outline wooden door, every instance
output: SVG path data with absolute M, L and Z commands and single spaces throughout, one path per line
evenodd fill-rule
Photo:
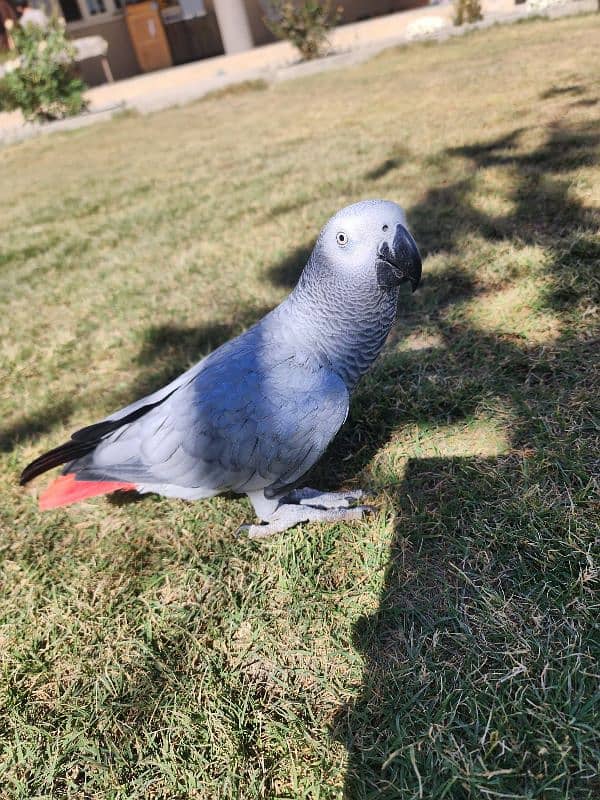
M 172 66 L 172 58 L 168 42 L 157 2 L 144 2 L 133 5 L 127 5 L 125 10 L 127 26 L 133 46 L 140 68 L 143 72 L 166 68 Z

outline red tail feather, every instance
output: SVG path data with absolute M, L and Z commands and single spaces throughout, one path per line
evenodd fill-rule
M 136 485 L 129 483 L 114 481 L 77 481 L 74 474 L 68 474 L 59 477 L 49 485 L 39 498 L 39 509 L 46 510 L 72 504 L 86 498 L 111 493 L 118 490 L 136 490 Z

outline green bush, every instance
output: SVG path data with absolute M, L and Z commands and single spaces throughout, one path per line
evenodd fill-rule
M 481 4 L 481 0 L 454 0 L 454 7 L 455 11 L 453 21 L 455 26 L 459 26 L 466 22 L 467 23 L 473 23 L 482 20 L 483 16 Z
M 75 51 L 72 44 L 66 38 L 63 23 L 53 17 L 46 28 L 30 25 L 16 27 L 12 32 L 16 49 L 15 56 L 20 62 L 19 66 L 5 75 L 0 82 L 0 108 L 7 110 L 20 109 L 27 120 L 53 120 L 79 113 L 87 106 L 83 94 L 86 85 L 75 75 L 74 60 Z
M 334 8 L 332 1 L 318 2 L 311 0 L 302 0 L 296 3 L 289 0 L 269 0 L 273 15 L 264 19 L 266 25 L 278 38 L 289 40 L 300 52 L 304 60 L 315 58 L 323 54 L 328 43 L 327 36 L 328 30 L 339 22 L 343 9 L 340 5 Z

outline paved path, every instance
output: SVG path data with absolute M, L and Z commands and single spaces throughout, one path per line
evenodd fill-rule
M 90 90 L 88 94 L 92 108 L 104 107 L 115 102 L 123 102 L 141 112 L 151 111 L 188 101 L 209 91 L 231 83 L 258 77 L 276 78 L 275 73 L 298 62 L 298 51 L 289 42 L 277 42 L 241 53 L 206 59 L 181 66 L 139 76 L 112 84 L 105 84 Z M 372 52 L 405 40 L 406 27 L 417 19 L 427 16 L 442 16 L 451 24 L 453 9 L 452 4 L 447 0 L 443 4 L 401 12 L 342 26 L 332 31 L 329 38 L 333 49 L 336 53 L 367 51 L 364 57 L 369 57 Z M 514 0 L 483 0 L 485 15 L 495 17 L 515 13 Z
M 20 112 L 0 113 L 0 143 L 9 143 L 56 130 L 67 130 L 92 124 L 100 120 L 110 118 L 116 111 L 128 108 L 145 113 L 190 102 L 210 92 L 234 83 L 261 78 L 268 81 L 288 80 L 303 75 L 358 63 L 386 48 L 407 41 L 407 27 L 417 20 L 428 16 L 443 17 L 449 24 L 435 38 L 458 35 L 473 27 L 485 27 L 501 22 L 509 22 L 531 14 L 526 5 L 515 5 L 513 0 L 483 0 L 484 21 L 475 25 L 456 28 L 452 25 L 453 5 L 447 0 L 439 5 L 414 9 L 339 27 L 330 34 L 330 41 L 336 55 L 310 62 L 298 63 L 297 50 L 287 42 L 278 42 L 238 54 L 221 56 L 142 75 L 93 88 L 86 93 L 91 113 L 46 125 L 24 124 Z M 564 5 L 552 10 L 551 17 L 596 10 L 598 0 L 567 0 Z

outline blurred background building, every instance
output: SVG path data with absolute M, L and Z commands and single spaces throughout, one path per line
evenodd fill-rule
M 31 0 L 31 5 L 43 7 L 47 14 L 55 13 L 64 17 L 71 38 L 101 36 L 108 44 L 108 61 L 114 79 L 127 78 L 140 73 L 228 53 L 239 52 L 272 42 L 276 39 L 263 21 L 269 10 L 268 0 L 143 0 L 134 4 L 122 0 Z M 427 0 L 342 0 L 343 11 L 340 25 L 429 4 Z M 90 86 L 105 82 L 106 76 L 99 59 L 89 59 L 81 63 L 82 76 Z

